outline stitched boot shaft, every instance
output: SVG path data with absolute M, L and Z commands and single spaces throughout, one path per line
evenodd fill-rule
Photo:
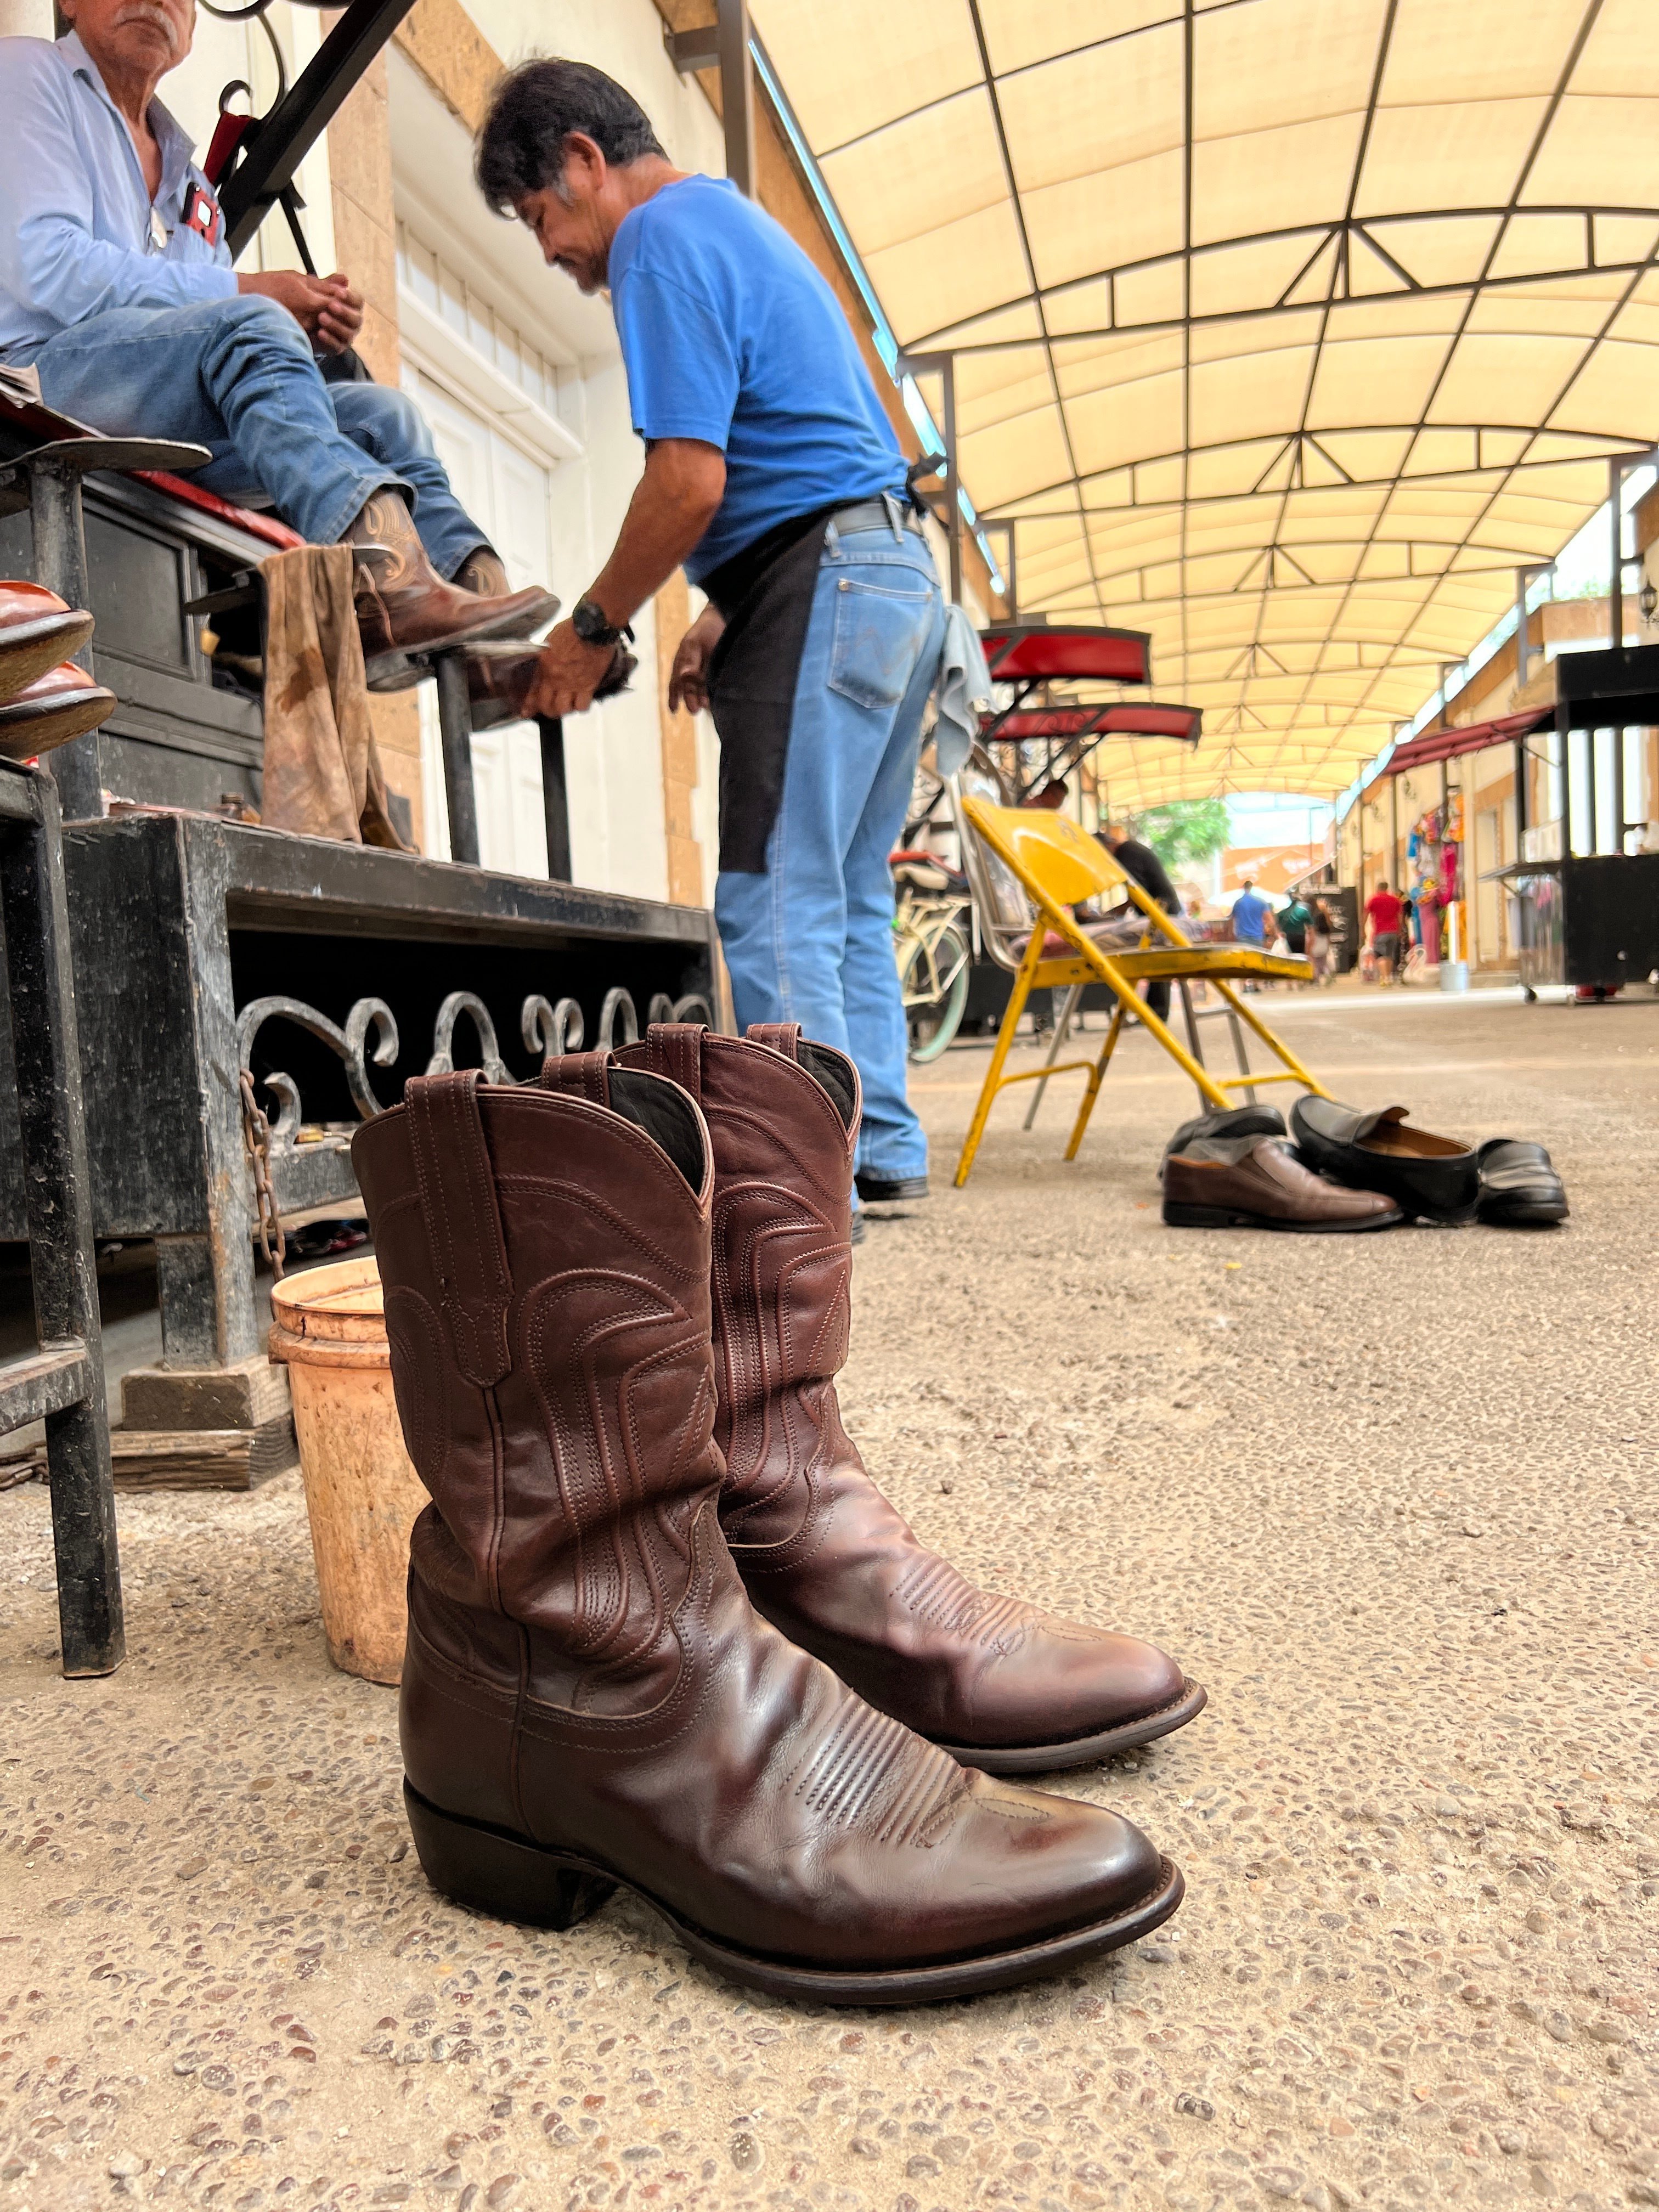
M 727 1540 L 756 1605 L 793 1640 L 823 1658 L 867 1699 L 969 1762 L 1012 1771 L 1073 1764 L 1168 1731 L 1200 1710 L 1204 1694 L 1153 1644 L 1061 1621 L 1023 1601 L 982 1592 L 921 1541 L 871 1479 L 842 1424 L 834 1380 L 846 1357 L 851 1310 L 850 1196 L 859 1115 L 858 1073 L 844 1054 L 803 1039 L 795 1025 L 756 1025 L 742 1041 L 685 1025 L 656 1024 L 619 1061 L 666 1075 L 699 1098 L 714 1143 L 713 1328 L 718 1411 L 714 1432 L 728 1463 L 719 1509 Z
M 358 1132 L 353 1155 L 380 1260 L 398 1407 L 412 1460 L 432 1498 L 413 1532 L 401 1729 L 416 1841 L 432 1879 L 467 1902 L 564 1926 L 623 1879 L 658 1905 L 699 1954 L 766 1986 L 793 1987 L 778 1974 L 969 1971 L 1000 1979 L 1032 1944 L 1102 1949 L 1173 1909 L 1180 1882 L 1140 1833 L 1113 1814 L 987 1781 L 872 1708 L 754 1612 L 720 1530 L 708 1307 L 710 1150 L 696 1105 L 673 1084 L 594 1054 L 549 1060 L 539 1088 L 484 1088 L 475 1073 L 411 1080 L 404 1103 Z

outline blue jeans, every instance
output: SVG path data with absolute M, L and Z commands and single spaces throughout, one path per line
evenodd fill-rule
M 51 337 L 33 356 L 46 404 L 112 434 L 178 439 L 206 445 L 214 456 L 191 479 L 227 499 L 263 489 L 289 524 L 313 544 L 336 543 L 375 491 L 393 485 L 410 494 L 416 526 L 434 568 L 449 578 L 487 538 L 457 501 L 420 411 L 401 392 L 374 384 L 325 384 L 300 325 L 274 301 L 251 295 L 176 309 L 117 309 Z
M 740 1030 L 754 1022 L 799 1022 L 806 1036 L 849 1054 L 860 1071 L 864 1098 L 858 1167 L 889 1179 L 926 1174 L 927 1142 L 906 1095 L 908 1035 L 891 933 L 895 896 L 887 859 L 902 829 L 913 784 L 923 715 L 934 681 L 944 627 L 943 597 L 926 542 L 913 532 L 879 528 L 829 537 L 821 562 L 797 684 L 781 801 L 767 846 L 765 874 L 720 873 L 714 905 Z

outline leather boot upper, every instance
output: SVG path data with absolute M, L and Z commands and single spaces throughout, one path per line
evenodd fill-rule
M 657 1067 L 699 1097 L 714 1144 L 713 1315 L 718 1437 L 727 1462 L 720 1512 L 728 1541 L 757 1605 L 791 1638 L 824 1659 L 868 1699 L 925 1735 L 958 1747 L 1013 1747 L 1082 1737 L 1171 1704 L 1184 1690 L 1181 1668 L 1152 1644 L 1061 1621 L 1021 1601 L 981 1591 L 921 1541 L 872 1481 L 842 1426 L 834 1381 L 847 1355 L 850 1315 L 850 1193 L 859 1115 L 857 1071 L 847 1057 L 781 1026 L 737 1040 L 684 1025 L 659 1024 L 618 1057 L 626 1066 Z

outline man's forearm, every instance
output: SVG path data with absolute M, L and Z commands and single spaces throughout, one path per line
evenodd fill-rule
M 653 447 L 612 553 L 587 592 L 617 626 L 625 623 L 680 568 L 702 538 L 720 505 L 725 485 L 724 459 L 714 447 L 674 441 Z

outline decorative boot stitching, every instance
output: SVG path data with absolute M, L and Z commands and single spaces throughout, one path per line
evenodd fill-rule
M 899 1845 L 914 1842 L 925 1845 L 936 1836 L 939 1815 L 969 1787 L 963 1770 L 944 1753 L 924 1744 L 898 1722 L 872 1708 L 849 1701 L 838 1713 L 821 1741 L 811 1750 L 794 1791 L 821 1820 L 850 1829 L 862 1829 L 880 1842 Z
M 1017 1647 L 1036 1617 L 1035 1609 L 1024 1601 L 979 1591 L 945 1559 L 930 1554 L 924 1556 L 895 1589 L 895 1599 L 912 1613 L 963 1642 L 1000 1651 L 1005 1656 Z

